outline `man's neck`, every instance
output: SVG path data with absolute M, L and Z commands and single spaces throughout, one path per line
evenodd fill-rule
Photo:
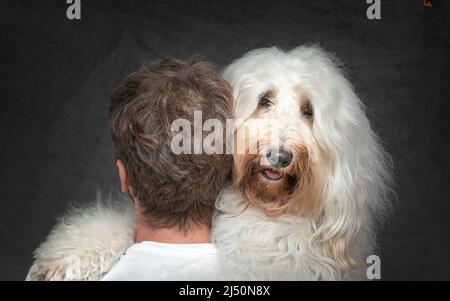
M 190 227 L 188 231 L 183 231 L 177 228 L 151 228 L 147 226 L 138 219 L 136 225 L 136 233 L 135 242 L 138 243 L 145 241 L 150 241 L 162 243 L 179 244 L 211 243 L 210 233 L 211 234 L 210 227 L 205 225 L 194 225 Z

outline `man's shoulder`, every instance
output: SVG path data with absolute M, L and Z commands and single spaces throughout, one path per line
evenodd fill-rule
M 190 245 L 176 244 L 165 244 L 150 242 L 144 242 L 132 245 L 111 270 L 102 280 L 108 281 L 113 280 L 214 280 L 220 280 L 223 274 L 216 246 L 212 244 L 194 244 Z

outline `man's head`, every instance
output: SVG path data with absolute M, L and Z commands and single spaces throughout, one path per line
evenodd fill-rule
M 130 75 L 118 88 L 112 96 L 109 112 L 111 131 L 117 154 L 117 163 L 123 191 L 131 194 L 141 215 L 148 226 L 160 228 L 175 227 L 186 230 L 193 224 L 210 224 L 216 198 L 223 187 L 230 173 L 231 165 L 231 156 L 216 154 L 186 154 L 176 155 L 171 148 L 172 138 L 177 134 L 171 130 L 171 123 L 177 119 L 185 119 L 193 123 L 195 111 L 201 111 L 203 120 L 218 119 L 225 128 L 226 119 L 232 118 L 232 96 L 230 87 L 215 68 L 206 62 L 166 59 L 157 63 L 146 65 L 138 71 Z M 220 141 L 227 142 L 224 136 Z

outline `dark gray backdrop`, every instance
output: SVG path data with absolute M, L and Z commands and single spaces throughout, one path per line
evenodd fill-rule
M 305 43 L 316 42 L 342 59 L 358 92 L 367 106 L 368 115 L 375 130 L 382 138 L 395 163 L 398 203 L 390 220 L 382 231 L 381 257 L 383 279 L 450 279 L 449 253 L 450 249 L 449 158 L 448 88 L 449 78 L 449 1 L 431 0 L 433 8 L 425 8 L 421 0 L 399 1 L 382 0 L 382 20 L 370 21 L 366 18 L 366 0 L 334 1 L 285 1 L 261 0 L 252 2 L 229 0 L 219 2 L 207 1 L 82 1 L 82 20 L 67 21 L 65 0 L 35 1 L 3 1 L 0 5 L 0 94 L 1 98 L 0 119 L 0 280 L 23 280 L 32 261 L 32 252 L 46 236 L 57 218 L 70 204 L 93 201 L 97 187 L 107 192 L 118 186 L 106 116 L 110 93 L 125 76 L 145 61 L 168 56 L 183 57 L 199 55 L 223 67 L 247 51 L 256 48 L 277 45 L 288 49 Z

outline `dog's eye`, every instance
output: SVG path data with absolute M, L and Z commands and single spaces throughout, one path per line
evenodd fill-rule
M 264 95 L 260 97 L 258 105 L 261 107 L 267 108 L 271 106 L 272 103 L 270 97 L 266 95 Z
M 309 118 L 313 117 L 314 112 L 313 109 L 312 105 L 308 100 L 301 108 L 301 112 L 303 116 L 307 117 L 305 118 Z

